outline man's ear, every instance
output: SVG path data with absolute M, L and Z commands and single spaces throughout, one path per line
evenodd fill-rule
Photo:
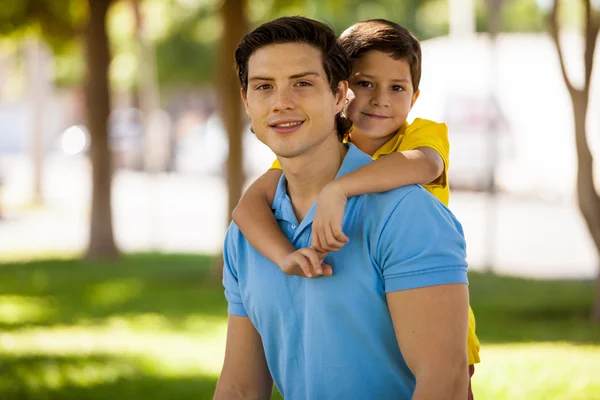
M 247 116 L 250 118 L 250 116 L 248 108 L 247 94 L 245 90 L 242 87 L 240 90 L 240 94 L 243 102 L 244 104 L 245 111 Z
M 418 90 L 413 94 L 411 102 L 411 110 L 412 108 L 416 102 L 420 94 L 420 90 Z
M 344 108 L 346 104 L 347 94 L 349 85 L 347 80 L 344 80 L 339 82 L 335 96 L 336 98 L 336 114 L 342 111 Z

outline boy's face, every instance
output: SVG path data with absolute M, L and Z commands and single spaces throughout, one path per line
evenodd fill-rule
M 384 52 L 374 50 L 366 53 L 354 63 L 352 76 L 350 82 L 350 88 L 353 92 L 355 97 L 347 105 L 346 114 L 363 134 L 372 139 L 379 139 L 395 134 L 406 120 L 409 112 L 417 99 L 420 92 L 414 93 L 413 88 L 410 67 L 406 61 L 394 59 Z
M 252 126 L 257 138 L 267 145 L 276 155 L 287 158 L 298 156 L 322 142 L 330 135 L 335 135 L 335 115 L 342 110 L 346 98 L 347 82 L 341 82 L 335 95 L 331 91 L 327 76 L 323 68 L 321 54 L 319 50 L 307 44 L 300 43 L 269 44 L 257 50 L 250 58 L 248 64 L 248 88 L 246 93 L 242 93 L 246 111 L 252 122 Z

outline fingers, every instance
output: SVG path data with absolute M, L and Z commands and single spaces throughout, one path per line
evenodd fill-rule
M 304 248 L 300 250 L 302 253 L 306 258 L 310 264 L 311 268 L 315 273 L 317 275 L 322 275 L 323 273 L 323 269 L 317 251 L 313 248 Z
M 323 263 L 324 264 L 321 264 L 323 271 L 323 276 L 329 277 L 333 275 L 333 270 L 331 266 L 327 264 Z
M 326 225 L 324 230 L 325 236 L 325 245 L 323 246 L 323 250 L 328 251 L 337 251 L 341 249 L 346 243 L 348 238 L 340 231 L 335 235 L 334 231 L 330 225 Z M 338 235 L 342 239 L 347 239 L 345 240 L 338 240 Z
M 314 226 L 313 224 L 312 241 L 312 247 L 318 251 L 319 252 L 326 252 L 328 251 L 323 248 L 326 243 L 324 236 L 321 232 L 323 230 L 318 226 Z
M 294 261 L 296 265 L 300 268 L 304 277 L 310 278 L 317 275 L 316 271 L 312 264 L 311 260 L 305 254 L 304 249 L 299 249 L 295 254 Z

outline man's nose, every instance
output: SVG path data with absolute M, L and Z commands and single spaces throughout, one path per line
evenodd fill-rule
M 295 108 L 295 102 L 294 95 L 289 88 L 281 88 L 277 90 L 275 101 L 273 107 L 273 111 L 278 111 L 291 110 Z

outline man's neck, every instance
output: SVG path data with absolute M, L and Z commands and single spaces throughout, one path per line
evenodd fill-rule
M 347 150 L 346 146 L 341 143 L 336 136 L 332 135 L 319 145 L 302 155 L 291 159 L 279 159 L 287 181 L 287 190 L 293 206 L 298 222 L 302 221 L 319 195 L 325 185 L 335 179 L 342 162 L 346 154 Z

